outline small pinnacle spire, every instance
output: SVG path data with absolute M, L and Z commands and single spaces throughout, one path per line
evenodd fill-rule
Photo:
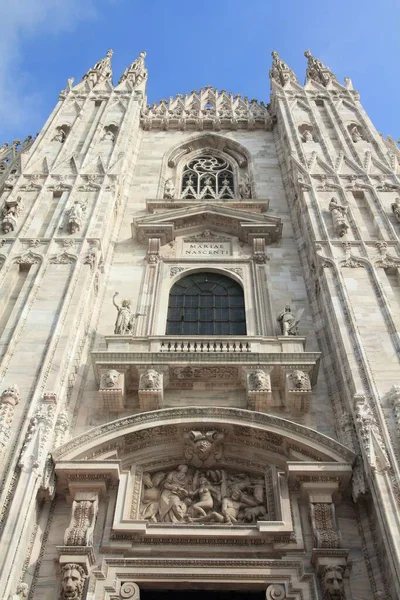
M 99 61 L 84 75 L 82 79 L 91 82 L 95 85 L 106 80 L 111 80 L 112 76 L 111 59 L 113 54 L 113 50 L 109 49 L 106 56 Z
M 307 80 L 311 79 L 325 86 L 332 80 L 337 80 L 336 77 L 328 67 L 324 65 L 321 61 L 313 57 L 310 50 L 306 50 L 304 54 L 308 61 L 306 76 Z
M 273 59 L 272 66 L 269 73 L 271 79 L 272 79 L 281 85 L 284 86 L 286 82 L 290 80 L 294 81 L 298 83 L 296 76 L 290 67 L 282 60 L 280 58 L 277 52 L 273 50 L 272 55 Z
M 145 61 L 146 53 L 147 52 L 143 51 L 139 53 L 139 57 L 132 62 L 130 66 L 127 67 L 120 78 L 119 83 L 129 80 L 135 87 L 147 79 L 148 72 L 145 66 Z

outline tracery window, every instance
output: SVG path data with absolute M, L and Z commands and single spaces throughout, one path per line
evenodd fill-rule
M 185 167 L 182 175 L 181 198 L 190 199 L 230 199 L 234 198 L 234 178 L 232 166 L 225 159 L 210 155 L 204 155 L 192 159 Z
M 170 291 L 166 335 L 246 335 L 246 325 L 243 289 L 238 283 L 229 277 L 216 273 L 206 273 L 202 272 L 184 277 L 174 284 Z

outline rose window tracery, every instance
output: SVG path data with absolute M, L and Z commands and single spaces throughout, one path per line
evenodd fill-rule
M 233 170 L 230 164 L 222 158 L 209 155 L 205 155 L 196 158 L 190 161 L 183 170 L 182 178 L 181 197 L 187 199 L 230 199 L 234 198 L 234 181 Z

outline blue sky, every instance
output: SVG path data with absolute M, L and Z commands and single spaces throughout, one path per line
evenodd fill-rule
M 379 131 L 400 138 L 399 100 L 400 96 L 399 58 L 400 0 L 273 0 L 11 0 L 0 0 L 1 19 L 0 34 L 0 143 L 39 131 L 56 103 L 59 91 L 64 88 L 67 78 L 72 77 L 78 82 L 86 70 L 105 54 L 108 48 L 113 48 L 114 82 L 142 49 L 147 51 L 146 63 L 149 70 L 147 93 L 150 102 L 209 85 L 268 102 L 269 90 L 268 73 L 271 61 L 271 51 L 275 49 L 295 71 L 303 84 L 306 65 L 304 50 L 308 48 L 334 71 L 340 81 L 346 76 L 351 77 L 355 88 L 360 92 L 363 105 Z

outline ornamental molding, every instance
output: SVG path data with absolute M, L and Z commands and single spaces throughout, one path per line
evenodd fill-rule
M 122 446 L 127 435 L 138 431 L 150 429 L 156 426 L 168 426 L 185 422 L 187 426 L 191 425 L 200 424 L 205 427 L 210 425 L 210 429 L 221 427 L 221 424 L 244 426 L 251 436 L 251 431 L 261 431 L 280 435 L 290 443 L 294 443 L 308 448 L 315 454 L 320 455 L 322 460 L 330 460 L 334 462 L 345 462 L 353 463 L 355 459 L 355 454 L 337 441 L 309 428 L 279 417 L 236 408 L 210 407 L 188 407 L 180 408 L 163 409 L 153 412 L 141 413 L 111 422 L 83 434 L 69 441 L 56 450 L 54 456 L 56 461 L 63 460 L 84 459 L 105 445 L 112 443 L 116 446 Z
M 160 238 L 162 245 L 171 242 L 179 235 L 187 235 L 198 230 L 212 230 L 238 237 L 243 243 L 251 243 L 254 238 L 263 238 L 266 245 L 273 243 L 280 239 L 282 234 L 282 222 L 280 218 L 268 216 L 264 214 L 256 214 L 242 210 L 229 208 L 218 204 L 196 204 L 190 208 L 183 208 L 139 217 L 133 221 L 132 232 L 143 244 L 150 238 Z
M 198 91 L 193 91 L 189 94 L 183 95 L 179 94 L 167 100 L 163 99 L 151 106 L 147 105 L 141 112 L 141 122 L 143 129 L 148 130 L 179 130 L 183 131 L 190 130 L 215 130 L 226 129 L 230 130 L 243 129 L 265 129 L 270 130 L 272 126 L 272 118 L 265 103 L 239 95 L 234 95 L 230 92 L 206 86 Z

